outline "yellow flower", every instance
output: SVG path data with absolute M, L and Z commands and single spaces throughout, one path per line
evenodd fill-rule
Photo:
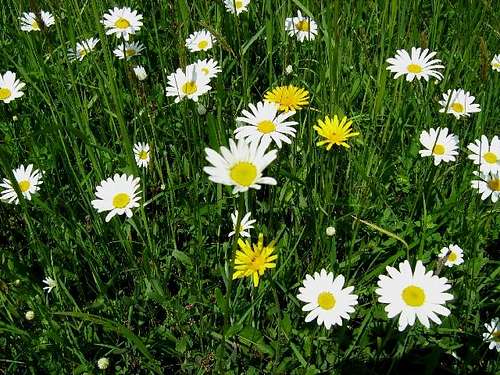
M 258 243 L 253 245 L 247 240 L 246 242 L 241 239 L 238 240 L 238 244 L 241 249 L 236 252 L 235 261 L 235 271 L 233 274 L 233 279 L 241 278 L 249 276 L 252 277 L 254 286 L 257 287 L 259 283 L 259 276 L 263 275 L 266 269 L 276 267 L 276 265 L 273 261 L 277 260 L 277 255 L 271 255 L 274 250 L 275 241 L 271 241 L 267 246 L 264 246 L 263 241 L 263 235 L 261 232 L 259 235 Z
M 359 132 L 352 132 L 352 120 L 348 120 L 347 117 L 343 117 L 340 123 L 339 122 L 337 115 L 335 115 L 333 121 L 327 116 L 324 121 L 318 120 L 319 126 L 315 125 L 314 128 L 321 137 L 326 138 L 316 143 L 318 147 L 327 144 L 326 149 L 329 150 L 331 149 L 333 145 L 341 145 L 347 148 L 351 148 L 346 142 L 348 138 L 359 135 Z
M 275 103 L 279 105 L 279 110 L 285 112 L 299 110 L 304 106 L 309 105 L 309 92 L 304 89 L 290 85 L 288 86 L 283 86 L 275 88 L 265 94 L 264 99 L 265 101 Z

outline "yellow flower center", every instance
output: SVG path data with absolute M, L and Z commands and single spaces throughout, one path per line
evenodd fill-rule
M 115 23 L 116 28 L 121 29 L 125 29 L 131 26 L 129 21 L 125 19 L 120 17 Z
M 208 45 L 208 41 L 204 40 L 200 41 L 198 44 L 198 48 L 201 49 L 205 49 Z
M 496 154 L 491 152 L 486 152 L 483 157 L 486 162 L 490 164 L 493 164 L 497 162 L 497 158 Z
M 113 199 L 112 203 L 115 208 L 122 208 L 126 207 L 129 203 L 130 201 L 130 197 L 128 194 L 124 193 L 117 193 L 113 198 Z
M 276 126 L 275 125 L 272 121 L 269 120 L 265 120 L 258 123 L 257 128 L 261 133 L 266 134 L 273 132 L 276 130 Z
M 130 48 L 128 49 L 126 49 L 125 53 L 126 57 L 130 57 L 136 55 L 136 51 L 134 49 Z
M 251 267 L 254 271 L 257 271 L 263 268 L 266 262 L 266 260 L 265 258 L 262 254 L 257 256 L 252 260 Z
M 492 337 L 493 341 L 498 343 L 499 341 L 500 343 L 500 330 L 497 330 L 492 333 Z
M 433 154 L 438 155 L 443 155 L 445 153 L 445 149 L 444 145 L 440 144 L 436 144 L 433 149 Z
M 241 9 L 243 6 L 243 1 L 235 1 L 235 8 L 237 9 Z
M 201 70 L 203 74 L 208 75 L 209 73 L 209 69 L 205 67 L 206 68 L 202 68 Z
M 458 256 L 457 255 L 456 253 L 452 251 L 448 256 L 447 258 L 449 260 L 447 261 L 454 262 L 456 261 Z
M 81 57 L 85 57 L 87 55 L 87 51 L 85 49 L 81 49 L 79 52 L 79 54 Z
M 492 66 L 494 68 L 500 68 L 500 63 L 493 63 Z
M 196 92 L 197 90 L 198 89 L 195 81 L 187 81 L 182 87 L 182 92 L 187 95 L 190 95 Z
M 246 162 L 237 162 L 230 170 L 230 176 L 233 181 L 242 186 L 248 187 L 253 184 L 257 175 L 257 170 L 256 166 L 252 163 Z
M 295 26 L 298 31 L 307 32 L 309 32 L 310 28 L 310 25 L 308 20 L 299 20 L 301 21 L 297 22 Z
M 464 107 L 461 103 L 457 102 L 455 102 L 451 105 L 451 109 L 456 112 L 464 112 Z
M 328 292 L 322 292 L 318 295 L 317 302 L 318 304 L 322 309 L 327 310 L 333 309 L 336 303 L 336 302 L 335 298 L 332 293 Z
M 35 20 L 34 20 L 31 25 L 32 29 L 35 30 L 39 31 L 40 29 L 40 27 L 37 21 Z
M 31 185 L 29 181 L 27 180 L 23 180 L 18 183 L 19 187 L 19 188 L 23 193 L 29 190 L 29 189 Z
M 408 72 L 411 73 L 417 74 L 422 72 L 423 70 L 421 66 L 417 64 L 409 64 L 407 67 Z
M 487 184 L 489 188 L 493 191 L 499 192 L 500 190 L 500 179 L 491 179 Z
M 419 287 L 414 285 L 410 285 L 403 290 L 402 294 L 402 298 L 405 303 L 410 306 L 414 307 L 418 307 L 423 305 L 425 301 L 425 293 L 423 289 Z
M 10 90 L 7 88 L 0 88 L 0 100 L 3 100 L 8 98 L 12 95 L 11 90 Z
M 142 160 L 146 160 L 148 157 L 148 152 L 144 150 L 141 150 L 138 155 L 138 157 Z

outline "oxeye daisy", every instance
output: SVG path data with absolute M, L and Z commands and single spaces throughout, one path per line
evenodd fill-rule
M 24 198 L 31 201 L 31 195 L 36 193 L 41 188 L 39 187 L 42 183 L 42 172 L 37 169 L 33 170 L 33 165 L 29 164 L 26 168 L 23 164 L 12 172 L 20 190 Z M 14 189 L 10 180 L 4 178 L 2 183 L 0 183 L 0 187 L 6 188 L 0 194 L 0 199 L 17 205 L 19 203 L 19 199 L 15 190 Z
M 137 190 L 139 187 L 139 178 L 135 178 L 132 176 L 116 174 L 111 178 L 101 181 L 100 185 L 96 188 L 96 199 L 91 202 L 93 207 L 98 210 L 99 214 L 101 212 L 109 211 L 105 219 L 107 223 L 116 215 L 125 215 L 130 218 L 133 214 L 131 209 L 139 206 L 138 201 L 142 198 Z
M 352 286 L 344 288 L 345 279 L 343 275 L 339 275 L 334 279 L 333 273 L 322 269 L 320 273 L 316 272 L 313 277 L 306 274 L 306 278 L 303 282 L 303 287 L 299 288 L 300 294 L 296 295 L 298 299 L 306 303 L 301 310 L 309 312 L 305 319 L 306 323 L 316 319 L 318 325 L 324 324 L 327 329 L 336 324 L 342 326 L 342 318 L 347 320 L 350 318 L 349 314 L 355 311 L 353 306 L 358 305 L 358 295 L 352 294 L 354 287 Z
M 444 76 L 437 70 L 445 67 L 440 64 L 441 60 L 432 58 L 438 53 L 434 52 L 429 52 L 429 49 L 424 49 L 412 47 L 411 51 L 411 55 L 406 51 L 402 49 L 397 51 L 395 57 L 387 59 L 387 62 L 391 65 L 386 68 L 395 74 L 394 79 L 396 79 L 403 75 L 406 75 L 406 80 L 411 82 L 415 78 L 419 79 L 424 78 L 427 82 L 431 76 L 439 80 Z
M 500 318 L 497 318 L 492 319 L 490 324 L 485 323 L 484 326 L 486 331 L 483 335 L 483 340 L 489 343 L 489 349 L 496 349 L 500 353 Z
M 452 114 L 458 119 L 461 117 L 465 116 L 469 117 L 471 113 L 481 112 L 480 105 L 474 102 L 475 97 L 471 96 L 469 92 L 465 92 L 462 88 L 457 90 L 449 90 L 445 93 L 442 94 L 443 98 L 439 103 L 442 107 L 438 112 L 444 113 L 444 112 Z
M 457 245 L 449 245 L 449 247 L 443 247 L 438 257 L 445 261 L 445 265 L 449 267 L 450 267 L 464 263 L 463 254 L 463 250 Z
M 10 71 L 8 71 L 3 75 L 0 74 L 0 100 L 4 102 L 4 103 L 8 103 L 14 100 L 23 96 L 25 92 L 21 91 L 25 86 L 25 83 L 21 82 L 20 80 L 16 78 L 16 74 Z
M 455 156 L 458 155 L 458 143 L 459 141 L 457 136 L 448 132 L 448 128 L 440 128 L 436 129 L 432 128 L 428 132 L 424 130 L 420 136 L 420 143 L 426 148 L 419 151 L 420 155 L 423 157 L 433 156 L 434 160 L 434 165 L 439 165 L 441 161 L 448 162 L 456 160 Z
M 247 277 L 252 277 L 254 287 L 257 287 L 259 283 L 259 279 L 264 273 L 266 269 L 275 268 L 276 264 L 275 262 L 278 256 L 273 253 L 275 249 L 275 241 L 271 241 L 268 245 L 264 246 L 262 233 L 260 233 L 258 239 L 258 243 L 252 245 L 249 240 L 244 241 L 240 238 L 238 242 L 240 249 L 236 251 L 235 260 L 235 270 L 233 274 L 233 280 L 239 278 Z
M 255 219 L 250 219 L 251 215 L 251 212 L 246 213 L 241 220 L 239 227 L 237 229 L 238 211 L 237 209 L 232 215 L 231 213 L 231 218 L 233 226 L 233 230 L 228 234 L 228 238 L 236 234 L 242 237 L 250 237 L 249 231 L 253 226 L 256 221 Z
M 305 89 L 296 87 L 292 85 L 277 87 L 267 92 L 264 97 L 264 101 L 274 103 L 278 105 L 280 111 L 286 111 L 284 112 L 300 110 L 303 107 L 309 104 L 309 92 Z
M 258 102 L 257 105 L 249 104 L 250 112 L 246 110 L 241 111 L 244 117 L 237 117 L 236 121 L 248 124 L 237 127 L 234 132 L 236 139 L 244 139 L 247 143 L 256 142 L 261 142 L 268 146 L 273 140 L 280 149 L 283 142 L 290 144 L 291 138 L 295 138 L 296 129 L 293 127 L 299 123 L 292 121 L 285 121 L 296 112 L 291 111 L 282 113 L 278 115 L 278 108 L 274 103 L 264 102 Z
M 210 79 L 214 78 L 222 71 L 220 67 L 218 66 L 218 62 L 212 59 L 206 60 L 208 59 L 203 59 L 205 60 L 198 60 L 195 64 L 196 68 L 199 73 L 200 74 L 205 76 Z
M 73 48 L 68 49 L 68 56 L 71 61 L 76 61 L 74 60 L 82 61 L 88 53 L 92 51 L 96 46 L 99 41 L 99 39 L 94 38 L 90 38 L 76 43 L 76 46 L 73 50 Z
M 393 318 L 399 314 L 399 331 L 403 331 L 408 326 L 414 326 L 416 316 L 425 327 L 430 328 L 429 320 L 441 325 L 441 321 L 437 314 L 447 316 L 450 314 L 450 310 L 443 306 L 447 301 L 453 299 L 453 295 L 444 292 L 452 287 L 446 278 L 441 278 L 435 275 L 430 271 L 427 272 L 421 261 L 417 261 L 414 273 L 407 259 L 399 264 L 399 270 L 393 267 L 387 266 L 386 269 L 389 276 L 384 275 L 380 275 L 378 283 L 379 288 L 374 291 L 380 296 L 378 301 L 387 305 L 385 308 L 389 318 Z
M 315 144 L 318 146 L 326 145 L 326 149 L 330 150 L 333 145 L 339 145 L 350 149 L 350 145 L 347 142 L 348 138 L 359 135 L 359 132 L 352 132 L 352 121 L 345 117 L 339 122 L 337 115 L 335 115 L 332 121 L 327 115 L 324 121 L 319 119 L 318 124 L 313 127 L 322 139 Z
M 139 167 L 147 167 L 149 163 L 150 159 L 150 146 L 146 143 L 142 143 L 140 142 L 135 144 L 133 150 L 135 157 L 136 162 Z
M 250 0 L 224 0 L 224 4 L 228 12 L 239 15 L 240 13 L 245 12 L 247 11 L 247 7 L 250 2 Z
M 202 31 L 197 31 L 191 34 L 186 40 L 186 46 L 190 52 L 205 51 L 211 49 L 216 41 L 215 37 L 207 30 L 200 30 Z
M 21 30 L 29 32 L 34 31 L 41 31 L 40 20 L 43 24 L 43 27 L 47 28 L 55 24 L 54 16 L 50 13 L 42 10 L 39 14 L 39 18 L 35 13 L 31 12 L 24 12 L 20 18 L 21 26 Z
M 117 46 L 113 52 L 119 59 L 123 59 L 126 58 L 127 60 L 135 56 L 141 55 L 141 51 L 145 49 L 144 45 L 140 42 L 131 42 L 133 43 L 124 42 Z
M 236 143 L 231 138 L 229 141 L 229 149 L 223 146 L 220 149 L 220 154 L 209 148 L 205 148 L 206 160 L 212 165 L 202 168 L 208 174 L 210 180 L 216 183 L 233 186 L 233 194 L 246 191 L 250 188 L 256 189 L 260 189 L 262 184 L 277 185 L 276 179 L 269 177 L 263 177 L 262 172 L 277 156 L 277 150 L 272 150 L 266 153 L 267 145 L 257 142 L 249 144 L 241 140 Z
M 48 294 L 55 288 L 57 287 L 57 282 L 53 279 L 51 277 L 47 277 L 41 281 L 47 286 L 43 287 L 43 290 L 46 290 Z
M 147 74 L 145 69 L 143 66 L 139 65 L 134 67 L 133 66 L 133 70 L 135 75 L 139 81 L 142 81 L 146 79 L 147 78 Z
M 129 36 L 138 32 L 143 24 L 142 22 L 143 16 L 135 10 L 133 11 L 128 7 L 119 8 L 115 6 L 113 9 L 109 9 L 107 13 L 103 17 L 101 23 L 106 27 L 106 35 L 115 34 L 117 38 L 123 37 L 125 41 L 129 41 Z
M 300 9 L 295 17 L 286 18 L 285 23 L 285 31 L 287 31 L 290 36 L 295 36 L 299 42 L 303 42 L 305 40 L 314 40 L 318 32 L 318 28 L 316 22 L 308 16 L 302 16 Z
M 491 66 L 493 70 L 500 72 L 500 54 L 494 56 L 491 62 Z
M 190 99 L 196 102 L 200 96 L 211 90 L 211 86 L 209 86 L 210 80 L 207 76 L 198 71 L 196 65 L 192 64 L 186 67 L 186 72 L 179 68 L 178 68 L 176 72 L 168 76 L 168 85 L 166 89 L 166 96 L 176 96 L 175 102 L 177 103 L 186 98 Z
M 470 143 L 467 147 L 473 154 L 471 154 L 467 157 L 473 161 L 475 165 L 480 165 L 480 171 L 484 173 L 494 172 L 492 173 L 500 172 L 500 140 L 498 136 L 493 137 L 490 143 L 485 135 L 482 135 L 480 140 L 476 139 L 474 143 Z
M 474 171 L 474 173 L 480 179 L 471 181 L 471 187 L 478 190 L 481 195 L 481 199 L 484 200 L 491 196 L 491 199 L 493 203 L 497 202 L 500 196 L 500 172 L 490 173 L 485 173 Z

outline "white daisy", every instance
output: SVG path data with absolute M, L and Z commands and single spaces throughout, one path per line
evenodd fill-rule
M 494 172 L 500 172 L 500 140 L 498 136 L 494 136 L 490 143 L 485 135 L 481 135 L 481 140 L 476 139 L 474 143 L 470 143 L 467 147 L 473 153 L 467 157 L 473 161 L 475 165 L 480 165 L 480 171 L 484 173 Z
M 128 7 L 119 8 L 115 7 L 107 11 L 109 12 L 104 15 L 101 23 L 105 26 L 107 35 L 114 34 L 118 37 L 123 37 L 124 41 L 129 41 L 129 36 L 138 32 L 143 24 L 142 22 L 143 16 L 135 10 L 133 11 Z
M 238 210 L 235 210 L 235 211 L 231 216 L 232 221 L 233 225 L 233 229 L 228 235 L 228 237 L 230 237 L 237 233 L 238 233 L 239 236 L 244 237 L 250 237 L 249 229 L 253 228 L 253 224 L 257 221 L 254 219 L 250 220 L 251 214 L 251 212 L 246 213 L 241 220 L 240 224 L 239 229 L 237 228 Z
M 119 59 L 123 59 L 126 57 L 127 60 L 135 56 L 141 55 L 141 51 L 145 49 L 144 45 L 140 42 L 135 41 L 131 43 L 125 42 L 117 46 L 113 52 Z
M 280 149 L 282 145 L 282 141 L 289 144 L 291 143 L 291 138 L 295 138 L 296 129 L 293 127 L 299 123 L 292 121 L 284 121 L 294 115 L 294 111 L 285 112 L 278 114 L 278 107 L 275 103 L 267 102 L 258 102 L 257 105 L 249 104 L 251 112 L 244 110 L 242 112 L 243 117 L 237 117 L 236 121 L 249 124 L 237 127 L 234 132 L 236 139 L 243 139 L 247 142 L 256 142 L 260 141 L 268 146 L 273 140 Z
M 352 286 L 344 288 L 345 279 L 343 275 L 339 275 L 334 279 L 334 274 L 323 269 L 319 273 L 315 272 L 314 277 L 310 275 L 306 275 L 306 279 L 302 282 L 304 286 L 299 288 L 300 294 L 296 295 L 298 299 L 306 303 L 301 310 L 309 312 L 305 319 L 306 323 L 316 319 L 318 325 L 324 324 L 327 329 L 336 324 L 342 326 L 342 318 L 348 320 L 350 313 L 354 312 L 354 306 L 358 304 L 358 296 L 351 293 L 355 288 Z
M 139 65 L 132 68 L 138 80 L 141 81 L 145 80 L 147 78 L 147 74 L 145 69 L 143 66 Z
M 438 257 L 444 260 L 445 258 L 445 262 L 444 264 L 449 267 L 450 267 L 464 263 L 463 254 L 463 250 L 457 245 L 449 245 L 449 247 L 443 247 Z
M 145 167 L 149 164 L 150 158 L 150 148 L 148 144 L 139 142 L 135 144 L 133 150 L 135 157 L 136 162 L 139 167 Z
M 500 353 L 500 319 L 497 318 L 492 319 L 490 324 L 485 323 L 484 326 L 486 328 L 486 332 L 483 335 L 483 339 L 485 342 L 489 342 L 489 349 L 496 349 Z
M 53 288 L 57 287 L 57 282 L 53 279 L 50 277 L 46 277 L 46 278 L 42 280 L 44 284 L 48 285 L 42 288 L 48 292 L 49 293 L 51 292 Z
M 245 12 L 247 11 L 247 7 L 250 2 L 250 0 L 224 0 L 224 3 L 226 8 L 228 12 L 239 15 L 240 13 Z
M 197 70 L 200 74 L 204 75 L 208 78 L 210 79 L 214 78 L 222 71 L 220 67 L 218 66 L 218 62 L 212 59 L 206 60 L 208 59 L 203 59 L 205 60 L 198 60 L 195 64 Z
M 31 195 L 36 193 L 41 188 L 38 186 L 42 184 L 42 172 L 37 169 L 33 170 L 33 165 L 31 163 L 26 167 L 23 165 L 12 171 L 18 185 L 20 191 L 25 199 L 31 200 Z M 20 202 L 16 192 L 13 187 L 10 180 L 4 178 L 2 183 L 0 183 L 0 187 L 6 188 L 0 194 L 0 199 L 17 205 Z
M 277 185 L 276 179 L 269 177 L 263 177 L 262 172 L 277 156 L 277 150 L 272 150 L 266 153 L 267 145 L 256 142 L 249 144 L 241 140 L 236 144 L 234 140 L 230 138 L 229 143 L 229 149 L 223 146 L 220 149 L 220 154 L 209 148 L 205 148 L 206 155 L 206 159 L 212 166 L 203 167 L 203 170 L 209 175 L 209 179 L 214 182 L 226 185 L 234 185 L 233 194 L 246 191 L 250 188 L 259 189 L 261 188 L 260 184 L 264 184 Z
M 491 199 L 493 203 L 497 202 L 500 196 L 500 172 L 490 173 L 485 173 L 474 171 L 473 173 L 481 179 L 477 180 L 472 180 L 471 183 L 472 188 L 477 189 L 481 195 L 481 199 L 484 200 L 491 196 Z
M 308 16 L 302 16 L 300 9 L 295 17 L 286 18 L 285 23 L 285 31 L 287 31 L 290 36 L 295 36 L 299 42 L 303 42 L 305 40 L 314 40 L 318 32 L 318 28 L 316 22 Z
M 431 52 L 427 49 L 424 49 L 412 47 L 411 52 L 411 56 L 405 49 L 398 50 L 395 56 L 386 60 L 390 65 L 386 69 L 397 74 L 395 74 L 394 79 L 396 79 L 403 75 L 406 75 L 406 80 L 411 82 L 415 78 L 419 79 L 424 78 L 427 82 L 431 76 L 439 80 L 441 80 L 443 76 L 437 69 L 443 69 L 444 67 L 439 59 L 432 59 L 436 54 L 436 52 Z
M 471 96 L 469 92 L 465 92 L 462 88 L 457 90 L 449 90 L 445 93 L 442 94 L 443 98 L 439 103 L 442 107 L 438 112 L 444 113 L 444 112 L 452 114 L 458 119 L 463 116 L 470 116 L 470 113 L 481 112 L 480 105 L 474 102 L 475 97 Z
M 447 301 L 453 299 L 453 295 L 444 292 L 451 287 L 446 278 L 441 278 L 435 275 L 430 271 L 427 272 L 421 261 L 417 261 L 414 273 L 412 270 L 409 262 L 406 260 L 399 264 L 399 271 L 393 267 L 387 266 L 386 269 L 389 276 L 383 275 L 379 276 L 378 287 L 375 291 L 379 296 L 378 302 L 388 304 L 385 308 L 389 318 L 393 318 L 400 313 L 398 327 L 401 332 L 408 326 L 414 326 L 416 316 L 425 327 L 430 328 L 429 319 L 438 324 L 442 324 L 437 314 L 447 316 L 450 314 L 450 310 L 443 306 Z
M 491 62 L 492 69 L 496 71 L 500 72 L 500 54 L 494 56 Z
M 453 134 L 448 134 L 448 128 L 440 128 L 436 129 L 432 128 L 428 132 L 424 130 L 420 136 L 420 143 L 426 148 L 419 151 L 421 157 L 434 156 L 434 165 L 439 165 L 441 161 L 448 162 L 456 160 L 455 155 L 458 155 L 458 143 L 459 141 L 457 136 Z
M 187 65 L 185 73 L 182 69 L 178 68 L 176 72 L 168 76 L 168 85 L 166 89 L 166 96 L 176 96 L 175 102 L 177 103 L 186 98 L 191 99 L 197 103 L 199 97 L 207 92 L 212 88 L 209 86 L 210 80 L 207 76 L 198 72 L 195 64 Z
M 43 24 L 43 26 L 47 28 L 55 24 L 54 16 L 50 13 L 42 10 L 40 13 L 40 17 L 39 19 L 35 13 L 31 12 L 24 12 L 20 18 L 21 26 L 21 30 L 29 32 L 34 31 L 41 31 L 41 25 L 39 24 L 40 18 Z
M 96 199 L 91 202 L 93 207 L 100 212 L 110 211 L 109 212 L 104 221 L 109 222 L 113 216 L 127 214 L 125 215 L 130 218 L 133 214 L 131 209 L 139 206 L 138 202 L 141 198 L 137 190 L 139 187 L 139 178 L 135 178 L 132 176 L 116 174 L 111 178 L 101 181 L 101 183 L 96 189 Z
M 186 39 L 186 46 L 191 52 L 204 51 L 211 49 L 216 41 L 215 37 L 207 30 L 201 30 L 193 33 Z
M 0 100 L 4 102 L 4 103 L 8 103 L 13 100 L 19 98 L 24 95 L 24 91 L 20 91 L 25 87 L 25 84 L 18 79 L 16 79 L 16 74 L 8 70 L 3 76 L 0 73 Z
M 76 61 L 74 60 L 82 61 L 87 54 L 93 50 L 99 41 L 99 39 L 95 38 L 90 38 L 76 43 L 76 47 L 74 49 L 72 48 L 68 49 L 68 56 L 71 61 Z

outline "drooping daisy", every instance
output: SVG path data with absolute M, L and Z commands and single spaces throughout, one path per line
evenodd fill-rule
M 474 143 L 470 143 L 467 147 L 473 154 L 471 154 L 467 157 L 473 161 L 475 165 L 480 165 L 480 171 L 484 173 L 494 172 L 500 172 L 500 140 L 498 136 L 494 136 L 490 143 L 485 135 L 482 135 L 480 140 L 476 139 Z
M 31 195 L 36 193 L 41 188 L 39 187 L 42 183 L 42 172 L 37 169 L 33 170 L 33 165 L 31 163 L 26 167 L 23 165 L 12 171 L 18 185 L 20 191 L 25 199 L 31 200 Z M 6 188 L 1 193 L 0 199 L 17 205 L 19 203 L 19 199 L 9 179 L 4 178 L 2 183 L 0 183 L 0 187 Z
M 192 64 L 186 67 L 186 72 L 179 68 L 178 68 L 176 72 L 168 76 L 168 85 L 166 89 L 166 96 L 175 96 L 175 103 L 179 103 L 182 99 L 187 98 L 197 102 L 200 95 L 201 96 L 211 90 L 210 80 L 207 76 L 197 71 L 196 65 Z
M 450 310 L 443 305 L 449 300 L 453 299 L 453 295 L 444 292 L 451 287 L 446 278 L 441 278 L 435 275 L 430 271 L 427 272 L 421 261 L 417 261 L 414 273 L 407 259 L 399 264 L 399 270 L 393 267 L 387 266 L 386 269 L 389 276 L 383 275 L 379 276 L 378 287 L 375 291 L 379 296 L 378 302 L 388 304 L 385 308 L 389 318 L 393 318 L 399 314 L 399 331 L 403 331 L 408 326 L 414 326 L 416 316 L 425 327 L 430 328 L 429 319 L 440 325 L 441 321 L 437 314 L 447 316 L 450 314 Z
M 471 187 L 478 190 L 481 195 L 481 199 L 484 200 L 491 196 L 492 203 L 496 203 L 500 197 L 500 172 L 490 173 L 485 173 L 474 171 L 473 173 L 481 179 L 477 180 L 471 180 Z
M 316 22 L 308 16 L 302 16 L 300 9 L 295 17 L 286 18 L 285 23 L 285 31 L 287 31 L 290 36 L 295 36 L 299 42 L 303 42 L 305 40 L 314 40 L 318 32 L 318 28 Z
M 269 177 L 263 177 L 262 172 L 277 156 L 277 150 L 272 150 L 266 153 L 267 145 L 257 142 L 249 144 L 241 140 L 236 143 L 233 139 L 229 139 L 229 149 L 223 146 L 220 149 L 220 154 L 209 148 L 205 148 L 206 160 L 212 165 L 202 168 L 209 175 L 209 179 L 214 182 L 226 185 L 234 186 L 233 194 L 246 191 L 250 188 L 259 189 L 261 188 L 260 184 L 276 185 L 277 181 L 273 178 Z
M 8 70 L 3 76 L 0 73 L 0 100 L 4 102 L 4 103 L 8 103 L 24 95 L 24 91 L 21 91 L 26 85 L 18 79 L 16 79 L 16 74 Z
M 494 56 L 491 62 L 492 69 L 496 71 L 500 72 L 500 54 Z
M 237 229 L 238 211 L 237 209 L 232 215 L 231 213 L 231 218 L 233 225 L 233 229 L 228 235 L 228 237 L 230 237 L 237 233 L 239 236 L 244 237 L 250 237 L 250 235 L 249 230 L 254 227 L 253 226 L 253 224 L 257 221 L 254 219 L 250 219 L 251 215 L 251 212 L 246 213 L 241 220 L 239 227 Z
M 191 52 L 204 51 L 211 49 L 216 41 L 215 37 L 207 30 L 201 30 L 193 33 L 186 39 L 186 46 Z
M 261 142 L 268 146 L 273 140 L 280 149 L 283 142 L 290 144 L 291 138 L 295 138 L 296 129 L 293 127 L 298 124 L 296 121 L 285 121 L 296 113 L 292 111 L 282 113 L 278 115 L 278 108 L 274 103 L 264 102 L 258 102 L 256 106 L 250 103 L 249 107 L 251 111 L 245 110 L 241 111 L 244 117 L 237 117 L 237 121 L 248 124 L 237 127 L 234 132 L 236 139 L 244 139 L 247 143 L 256 142 Z
M 254 287 L 257 287 L 259 283 L 259 279 L 264 273 L 266 269 L 276 268 L 276 263 L 275 262 L 278 257 L 276 254 L 272 255 L 275 249 L 275 240 L 271 241 L 268 245 L 264 246 L 262 233 L 260 233 L 258 239 L 258 243 L 252 245 L 249 240 L 244 241 L 240 238 L 238 242 L 240 249 L 236 251 L 235 260 L 235 270 L 233 274 L 233 280 L 239 278 L 247 277 L 252 277 Z
M 489 342 L 489 349 L 496 349 L 500 353 L 500 319 L 497 318 L 492 319 L 490 324 L 485 323 L 484 326 L 486 331 L 483 335 L 483 339 L 485 342 Z
M 74 60 L 82 61 L 88 53 L 92 51 L 95 47 L 99 41 L 99 39 L 95 38 L 90 38 L 76 43 L 76 47 L 74 49 L 72 48 L 68 49 L 68 56 L 71 61 L 76 61 Z
M 227 11 L 233 14 L 239 15 L 240 13 L 245 12 L 247 11 L 247 7 L 250 2 L 250 0 L 224 0 L 225 8 L 226 6 Z
M 279 106 L 279 110 L 284 112 L 300 110 L 303 107 L 309 104 L 309 93 L 307 90 L 291 85 L 285 86 L 277 87 L 267 92 L 264 97 L 265 101 L 274 103 Z
M 197 70 L 200 74 L 204 75 L 208 78 L 210 79 L 214 78 L 222 71 L 220 67 L 218 66 L 218 62 L 212 59 L 206 60 L 208 59 L 203 59 L 205 60 L 198 60 L 195 64 Z
M 427 82 L 431 76 L 438 80 L 441 80 L 443 76 L 438 70 L 444 68 L 439 59 L 431 59 L 438 53 L 434 52 L 429 53 L 429 49 L 424 49 L 412 47 L 411 52 L 411 56 L 405 49 L 397 50 L 395 57 L 385 60 L 391 65 L 386 68 L 395 74 L 394 79 L 396 79 L 403 75 L 406 75 L 406 80 L 411 82 L 415 78 L 419 79 L 424 78 Z
M 449 247 L 443 247 L 438 257 L 444 260 L 445 260 L 445 265 L 449 267 L 450 267 L 464 263 L 463 254 L 463 250 L 457 245 L 449 245 Z
M 465 92 L 462 88 L 457 90 L 449 90 L 445 93 L 442 94 L 443 98 L 439 103 L 442 107 L 438 112 L 444 113 L 444 112 L 452 114 L 458 119 L 463 116 L 469 117 L 471 113 L 481 112 L 480 105 L 474 102 L 475 97 L 471 96 L 469 92 Z
M 432 128 L 428 132 L 424 130 L 420 136 L 420 143 L 426 148 L 419 151 L 420 155 L 423 157 L 433 156 L 434 160 L 434 165 L 439 165 L 441 161 L 448 162 L 456 160 L 455 155 L 458 155 L 458 137 L 452 133 L 448 133 L 448 128 L 440 128 L 436 129 Z
M 134 73 L 138 80 L 141 81 L 145 80 L 147 78 L 147 74 L 145 69 L 142 65 L 138 65 L 133 68 Z
M 333 145 L 338 145 L 346 148 L 350 148 L 350 146 L 347 142 L 348 138 L 359 135 L 359 132 L 352 132 L 352 121 L 345 117 L 339 122 L 337 115 L 335 115 L 332 121 L 327 115 L 325 120 L 318 119 L 318 125 L 314 125 L 313 127 L 322 139 L 315 144 L 318 146 L 326 145 L 326 149 L 330 150 Z
M 107 14 L 106 12 L 100 22 L 106 27 L 106 35 L 115 34 L 117 38 L 123 37 L 125 41 L 129 41 L 129 36 L 138 32 L 143 24 L 142 22 L 143 16 L 135 10 L 133 11 L 128 7 L 119 8 L 115 6 L 113 9 L 109 9 Z
M 42 10 L 40 13 L 40 18 L 38 18 L 36 14 L 32 12 L 24 12 L 20 18 L 21 26 L 21 30 L 29 32 L 34 31 L 41 31 L 40 19 L 43 23 L 43 27 L 47 28 L 55 24 L 54 16 L 50 13 Z
M 304 286 L 299 288 L 300 294 L 296 295 L 298 299 L 306 303 L 301 310 L 309 312 L 305 319 L 306 323 L 316 319 L 318 325 L 324 324 L 327 329 L 336 324 L 342 326 L 342 318 L 347 320 L 350 318 L 349 314 L 355 311 L 353 306 L 358 304 L 357 300 L 358 296 L 353 294 L 354 286 L 343 288 L 345 281 L 344 275 L 339 275 L 334 279 L 334 274 L 323 269 L 319 272 L 315 272 L 313 277 L 308 274 L 303 282 Z
M 142 198 L 137 190 L 139 187 L 139 178 L 135 178 L 132 176 L 116 174 L 111 178 L 101 181 L 101 183 L 96 189 L 96 199 L 91 202 L 93 207 L 98 210 L 99 214 L 101 212 L 109 211 L 105 219 L 106 222 L 109 222 L 113 216 L 126 214 L 129 219 L 132 215 L 132 211 L 131 209 L 139 206 L 138 201 Z
M 149 163 L 150 159 L 150 146 L 146 143 L 142 143 L 140 142 L 135 144 L 133 150 L 135 157 L 136 162 L 139 167 L 147 167 Z
M 131 43 L 125 42 L 117 46 L 113 52 L 119 59 L 123 59 L 126 58 L 127 60 L 135 56 L 141 55 L 141 51 L 145 49 L 144 45 L 140 42 L 135 41 Z
M 43 290 L 46 290 L 48 294 L 49 293 L 56 287 L 57 287 L 57 282 L 53 279 L 50 277 L 47 277 L 41 281 L 48 286 L 43 287 Z

